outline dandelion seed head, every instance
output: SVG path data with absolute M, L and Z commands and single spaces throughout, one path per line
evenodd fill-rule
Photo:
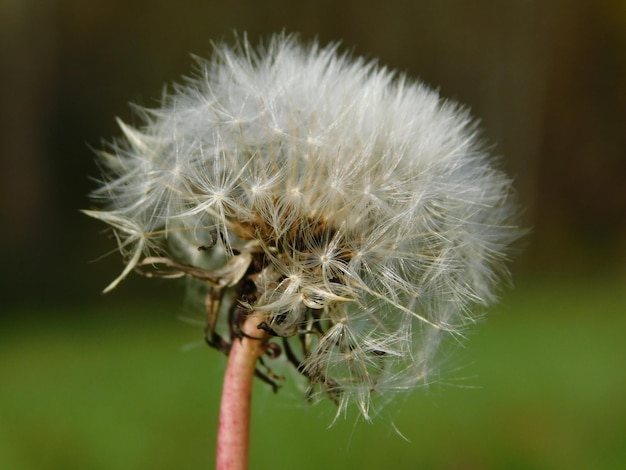
M 256 50 L 243 38 L 236 47 L 217 46 L 211 60 L 198 60 L 198 75 L 175 87 L 159 109 L 138 111 L 144 123 L 136 129 L 120 121 L 123 136 L 99 157 L 104 177 L 93 198 L 102 208 L 86 213 L 111 225 L 127 265 L 113 287 L 134 268 L 148 275 L 183 275 L 203 287 L 202 305 L 220 304 L 213 312 L 222 320 L 237 309 L 263 316 L 267 330 L 292 351 L 289 358 L 303 375 L 310 397 L 327 396 L 337 403 L 341 412 L 353 402 L 367 419 L 371 414 L 371 399 L 429 383 L 436 370 L 436 354 L 443 339 L 458 336 L 479 317 L 477 310 L 493 301 L 506 270 L 508 247 L 518 236 L 510 179 L 497 169 L 480 141 L 474 120 L 463 107 L 442 99 L 432 89 L 362 59 L 339 53 L 337 46 L 302 45 L 294 36 L 278 35 Z M 163 264 L 163 270 L 150 271 L 148 265 Z

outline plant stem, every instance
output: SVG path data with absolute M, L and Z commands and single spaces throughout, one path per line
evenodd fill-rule
M 248 466 L 248 458 L 250 415 L 252 387 L 258 358 L 266 351 L 267 334 L 256 328 L 262 319 L 253 314 L 247 318 L 242 328 L 244 335 L 241 339 L 234 339 L 229 355 L 223 386 L 219 420 L 217 447 L 217 470 L 246 470 Z

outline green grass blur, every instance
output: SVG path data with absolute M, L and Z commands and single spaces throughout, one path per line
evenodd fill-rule
M 626 374 L 623 362 L 626 357 L 626 292 L 614 281 L 590 280 L 583 282 L 524 283 L 509 294 L 470 335 L 468 343 L 446 358 L 442 383 L 393 402 L 372 425 L 351 415 L 328 428 L 334 413 L 331 405 L 306 405 L 295 388 L 286 385 L 277 396 L 261 383 L 256 383 L 251 448 L 251 469 L 483 469 L 626 469 Z M 104 301 L 102 307 L 82 312 L 22 311 L 3 316 L 0 334 L 0 468 L 14 470 L 47 469 L 184 469 L 213 467 L 217 417 L 224 358 L 198 343 L 203 329 L 178 320 L 175 306 L 133 305 L 111 311 Z M 403 440 L 393 428 L 397 428 L 410 442 Z

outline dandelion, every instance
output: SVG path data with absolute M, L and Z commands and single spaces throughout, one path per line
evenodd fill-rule
M 245 38 L 235 47 L 217 46 L 211 61 L 198 60 L 199 73 L 169 94 L 159 109 L 140 109 L 144 124 L 136 129 L 120 122 L 123 136 L 102 153 L 103 181 L 94 195 L 101 209 L 86 213 L 111 225 L 127 264 L 110 289 L 133 270 L 148 276 L 185 277 L 201 289 L 201 301 L 207 313 L 206 341 L 230 356 L 227 374 L 237 377 L 256 375 L 277 390 L 280 380 L 274 369 L 290 362 L 305 383 L 307 398 L 327 397 L 338 405 L 338 414 L 354 403 L 366 419 L 373 415 L 372 400 L 428 383 L 436 369 L 436 351 L 444 338 L 459 336 L 477 319 L 477 311 L 492 301 L 501 278 L 506 277 L 506 249 L 519 233 L 512 222 L 514 210 L 509 179 L 495 167 L 479 138 L 475 121 L 463 107 L 441 99 L 435 91 L 370 62 L 337 52 L 337 46 L 301 45 L 294 36 L 277 35 L 264 47 L 253 49 Z M 223 420 L 243 404 L 223 403 Z M 246 380 L 235 387 L 248 388 Z

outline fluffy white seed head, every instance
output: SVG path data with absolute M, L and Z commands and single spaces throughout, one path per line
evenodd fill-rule
M 275 36 L 266 47 L 253 50 L 245 40 L 235 48 L 217 46 L 211 61 L 199 60 L 200 74 L 174 89 L 159 109 L 140 111 L 145 124 L 137 129 L 119 122 L 124 136 L 100 157 L 105 176 L 95 198 L 101 201 L 101 209 L 87 213 L 111 225 L 128 264 L 111 289 L 134 268 L 164 264 L 168 275 L 186 275 L 205 285 L 207 298 L 218 301 L 213 313 L 220 317 L 236 310 L 263 316 L 268 332 L 284 339 L 285 353 L 308 380 L 310 394 L 324 392 L 343 408 L 354 401 L 367 418 L 372 396 L 391 391 L 403 391 L 427 382 L 434 369 L 434 356 L 443 337 L 458 334 L 476 319 L 475 309 L 490 302 L 504 269 L 506 248 L 519 234 L 510 221 L 513 213 L 509 178 L 493 167 L 491 158 L 477 139 L 475 123 L 466 111 L 418 82 L 413 82 L 366 61 L 337 53 L 336 47 L 303 46 L 291 36 Z

